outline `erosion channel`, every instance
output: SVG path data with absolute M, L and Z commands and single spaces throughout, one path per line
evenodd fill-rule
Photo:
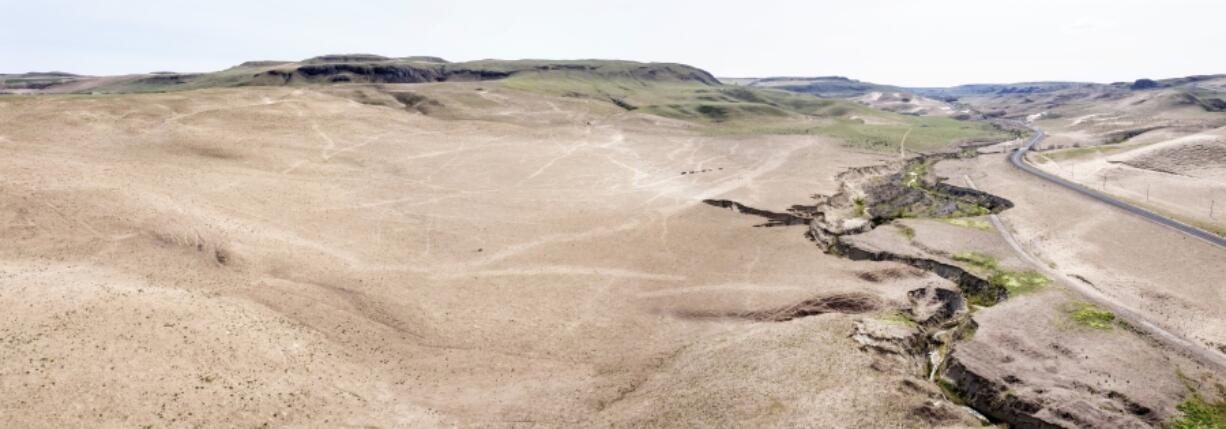
M 995 279 L 943 261 L 861 246 L 848 237 L 866 233 L 901 218 L 959 218 L 998 213 L 1014 206 L 1009 200 L 977 190 L 950 185 L 930 172 L 934 163 L 961 155 L 954 153 L 924 155 L 893 163 L 850 169 L 837 175 L 839 190 L 831 195 L 815 195 L 812 205 L 795 205 L 781 213 L 750 207 L 732 200 L 704 200 L 707 204 L 766 219 L 759 227 L 806 225 L 805 236 L 825 252 L 854 260 L 893 261 L 931 272 L 957 285 L 957 289 L 932 286 L 908 291 L 909 305 L 897 313 L 906 319 L 905 328 L 871 319 L 860 320 L 852 337 L 866 349 L 902 360 L 921 377 L 939 386 L 946 400 L 964 405 L 966 411 L 985 421 L 992 420 L 1029 427 L 1028 416 L 985 402 L 972 400 L 983 386 L 979 379 L 961 368 L 953 358 L 957 343 L 973 334 L 977 327 L 971 311 L 974 306 L 992 306 L 1009 298 L 1009 289 Z

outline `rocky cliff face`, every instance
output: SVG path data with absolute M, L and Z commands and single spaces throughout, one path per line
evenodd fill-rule
M 408 83 L 497 80 L 520 74 L 535 73 L 541 74 L 574 73 L 588 74 L 605 79 L 628 79 L 644 81 L 675 81 L 692 82 L 709 85 L 718 85 L 719 81 L 707 72 L 697 68 L 676 64 L 650 63 L 634 63 L 619 61 L 482 61 L 463 63 L 448 63 L 444 60 L 428 61 L 356 55 L 318 57 L 287 67 L 281 67 L 259 72 L 252 76 L 254 82 L 267 85 L 285 84 L 350 82 L 359 83 Z
M 864 247 L 845 241 L 843 237 L 861 234 L 899 218 L 914 217 L 957 217 L 997 213 L 1012 207 L 1013 203 L 1003 198 L 976 190 L 949 185 L 928 174 L 928 167 L 947 155 L 932 155 L 894 164 L 854 169 L 840 174 L 840 191 L 830 196 L 818 195 L 814 206 L 794 205 L 786 214 L 754 208 L 729 200 L 705 200 L 708 204 L 767 219 L 761 226 L 808 225 L 806 236 L 826 252 L 838 254 L 854 260 L 889 261 L 898 262 L 934 273 L 958 285 L 962 293 L 982 305 L 991 305 L 1007 299 L 1008 293 L 1005 288 L 957 265 L 933 259 L 899 254 L 887 250 Z
M 885 167 L 866 168 L 840 175 L 842 189 L 834 195 L 817 197 L 817 204 L 809 209 L 809 213 L 813 218 L 808 236 L 828 251 L 841 251 L 838 236 L 862 233 L 895 219 L 913 217 L 931 217 L 936 218 L 973 216 L 999 212 L 1014 206 L 1009 200 L 976 190 L 950 185 L 930 175 L 928 169 L 933 163 L 953 155 L 943 154 L 921 157 Z
M 296 62 L 276 61 L 250 61 L 226 70 L 212 73 L 163 73 L 114 77 L 54 76 L 50 74 L 30 75 L 0 75 L 0 92 L 64 93 L 83 92 L 115 93 L 172 91 L 218 87 L 295 85 L 346 83 L 414 83 L 499 80 L 521 75 L 534 75 L 565 78 L 577 77 L 612 81 L 629 80 L 640 83 L 663 82 L 681 82 L 705 85 L 721 85 L 709 72 L 691 66 L 669 63 L 644 63 L 610 60 L 487 60 L 452 63 L 441 58 L 424 56 L 396 58 L 367 54 L 339 54 L 320 56 Z
M 303 83 L 414 83 L 453 81 L 473 81 L 502 79 L 508 77 L 510 73 L 491 70 L 449 66 L 441 64 L 413 63 L 363 63 L 341 62 L 341 63 L 307 64 L 288 69 L 274 69 L 255 76 L 258 81 L 272 83 L 290 84 Z
M 1150 408 L 1129 398 L 1120 392 L 1099 391 L 1083 383 L 1080 389 L 1068 390 L 1020 389 L 1025 380 L 1009 375 L 1002 376 L 996 371 L 981 365 L 968 364 L 957 353 L 950 356 L 943 375 L 959 392 L 967 403 L 994 420 L 1007 422 L 1011 428 L 1026 429 L 1067 429 L 1091 427 L 1112 428 L 1148 428 L 1161 425 L 1161 421 Z

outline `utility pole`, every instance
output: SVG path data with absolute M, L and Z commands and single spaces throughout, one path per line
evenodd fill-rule
M 1214 208 L 1215 200 L 1211 200 L 1211 202 L 1209 210 L 1209 217 L 1212 219 L 1214 216 Z
M 1150 200 L 1150 193 L 1151 185 L 1149 184 L 1147 184 L 1146 195 L 1146 202 L 1149 202 Z

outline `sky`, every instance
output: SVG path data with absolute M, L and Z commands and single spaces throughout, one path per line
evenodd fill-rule
M 687 63 L 722 77 L 809 76 L 839 75 L 872 82 L 912 86 L 948 86 L 953 84 L 1053 80 L 1108 82 L 1226 72 L 1226 0 L 841 0 L 837 1 L 545 0 L 463 0 L 459 1 L 379 0 L 105 0 L 0 0 L 0 74 L 51 70 L 100 75 L 169 71 L 192 72 L 219 70 L 249 60 L 297 60 L 328 53 L 371 53 L 392 56 L 430 55 L 458 61 L 492 58 L 586 59 L 594 58 Z

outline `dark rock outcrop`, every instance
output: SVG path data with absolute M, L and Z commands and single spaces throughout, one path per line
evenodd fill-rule
M 345 81 L 350 81 L 357 76 L 362 82 L 381 83 L 415 83 L 441 81 L 445 75 L 440 68 L 424 68 L 407 65 L 334 63 L 332 64 L 304 65 L 297 68 L 293 73 L 308 81 L 339 81 L 342 76 Z
M 957 318 L 967 312 L 967 304 L 963 294 L 958 291 L 939 287 L 927 287 L 913 290 L 907 293 L 911 304 L 909 311 L 911 320 L 923 325 L 940 325 Z
M 502 79 L 508 77 L 511 73 L 493 70 L 458 67 L 450 67 L 440 64 L 416 64 L 383 62 L 385 63 L 346 63 L 306 64 L 289 70 L 279 69 L 266 71 L 261 75 L 273 77 L 272 81 L 279 81 L 284 84 L 295 83 L 322 83 L 345 82 L 376 83 L 416 83 L 454 81 L 474 81 Z
M 931 259 L 899 254 L 883 250 L 862 248 L 843 240 L 839 240 L 835 245 L 835 252 L 842 254 L 853 260 L 887 261 L 898 262 L 931 272 L 958 285 L 964 296 L 968 296 L 977 303 L 983 305 L 993 305 L 1008 298 L 1008 292 L 1006 288 L 995 284 L 958 266 Z
M 762 322 L 785 322 L 801 318 L 831 313 L 856 314 L 877 311 L 884 305 L 879 299 L 871 295 L 860 293 L 837 293 L 814 297 L 794 304 L 781 307 L 762 310 L 733 312 L 721 311 L 681 311 L 671 313 L 675 316 L 685 319 L 741 319 Z
M 1039 404 L 1020 399 L 1015 396 L 1007 394 L 1008 388 L 967 369 L 954 355 L 948 359 L 944 376 L 958 388 L 960 396 L 978 411 L 995 420 L 1008 422 L 1011 428 L 1028 429 L 1063 429 L 1063 426 L 1033 416 L 1043 407 Z
M 865 187 L 864 205 L 866 213 L 875 224 L 881 224 L 897 218 L 910 217 L 929 217 L 940 218 L 997 213 L 1013 206 L 1012 202 L 1000 197 L 972 189 L 959 187 L 931 180 L 919 173 L 912 171 L 892 175 Z
M 798 225 L 806 225 L 812 220 L 793 213 L 783 213 L 775 212 L 753 208 L 731 200 L 724 200 L 709 199 L 702 201 L 709 205 L 730 209 L 739 213 L 752 215 L 762 217 L 769 220 L 765 223 L 754 226 L 758 227 L 768 227 Z
M 1011 428 L 1031 429 L 1116 428 L 1145 428 L 1161 426 L 1162 420 L 1153 410 L 1116 391 L 1103 391 L 1075 381 L 1070 389 L 1024 388 L 1024 381 L 1013 375 L 1000 376 L 993 374 L 991 368 L 979 368 L 960 359 L 955 353 L 949 357 L 943 377 L 952 385 L 956 387 L 961 398 L 980 412 L 995 420 L 1007 422 Z
M 1144 90 L 1158 88 L 1162 86 L 1158 82 L 1151 79 L 1138 79 L 1130 85 L 1129 89 L 1136 91 L 1137 90 Z
M 480 81 L 504 79 L 520 73 L 583 73 L 613 79 L 621 78 L 645 81 L 684 81 L 715 85 L 719 84 L 718 80 L 703 70 L 686 66 L 671 64 L 628 64 L 621 62 L 566 62 L 546 63 L 519 61 L 495 62 L 448 63 L 440 58 L 436 61 L 400 60 L 381 57 L 363 62 L 364 56 L 325 56 L 310 59 L 295 67 L 279 68 L 262 72 L 252 76 L 252 84 L 271 85 L 310 83 L 415 83 L 457 81 Z

